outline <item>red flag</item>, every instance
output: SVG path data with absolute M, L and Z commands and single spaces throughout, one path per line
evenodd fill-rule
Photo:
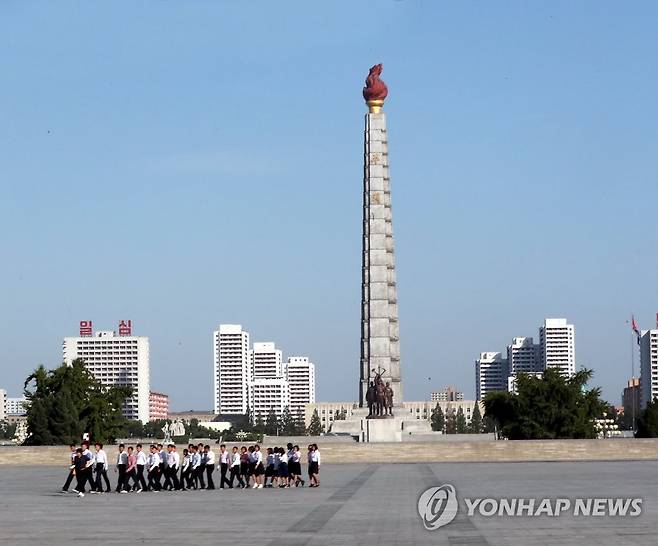
M 636 321 L 633 315 L 631 325 L 633 332 L 636 334 L 637 338 L 637 342 L 640 346 L 640 342 L 641 334 L 636 322 Z

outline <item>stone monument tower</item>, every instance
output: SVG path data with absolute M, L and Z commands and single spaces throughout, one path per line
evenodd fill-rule
M 378 374 L 384 383 L 390 383 L 393 393 L 393 406 L 399 406 L 402 402 L 402 389 L 400 363 L 399 335 L 394 243 L 393 239 L 386 116 L 382 109 L 389 90 L 381 79 L 382 64 L 371 67 L 363 93 L 369 112 L 365 115 L 362 250 L 361 348 L 359 398 L 360 407 L 366 406 L 368 389 Z

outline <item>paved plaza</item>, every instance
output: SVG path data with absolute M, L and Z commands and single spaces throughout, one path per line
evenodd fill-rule
M 626 462 L 497 463 L 363 464 L 323 465 L 321 488 L 205 491 L 161 493 L 87 495 L 84 499 L 58 492 L 66 475 L 66 468 L 0 466 L 0 545 L 68 545 L 77 540 L 99 544 L 137 544 L 151 542 L 156 544 L 235 545 L 397 545 L 420 544 L 455 545 L 608 545 L 658 545 L 658 461 Z M 530 517 L 486 517 L 479 515 L 466 517 L 463 498 L 510 497 L 535 498 L 642 497 L 642 514 L 637 517 L 575 517 L 571 515 Z M 436 531 L 425 531 L 417 511 L 417 499 L 426 488 L 447 483 L 456 487 L 460 509 L 454 521 Z

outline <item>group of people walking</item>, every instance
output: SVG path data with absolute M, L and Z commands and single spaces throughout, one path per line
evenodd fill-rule
M 200 490 L 215 490 L 214 475 L 215 469 L 219 470 L 219 489 L 276 487 L 284 488 L 305 486 L 301 466 L 302 454 L 299 446 L 288 443 L 286 448 L 280 447 L 268 448 L 264 453 L 259 445 L 227 448 L 223 443 L 217 455 L 208 444 L 190 444 L 180 453 L 175 444 L 151 444 L 147 452 L 139 442 L 135 447 L 120 444 L 115 466 L 117 475 L 116 493 Z M 77 486 L 71 491 L 81 497 L 85 495 L 87 483 L 91 493 L 108 493 L 112 491 L 108 474 L 109 467 L 108 458 L 102 443 L 96 443 L 94 453 L 90 449 L 90 443 L 85 441 L 79 446 L 71 445 L 71 462 L 68 477 L 61 491 L 66 493 L 75 477 Z M 309 487 L 320 487 L 319 476 L 321 457 L 317 444 L 309 444 L 307 452 Z

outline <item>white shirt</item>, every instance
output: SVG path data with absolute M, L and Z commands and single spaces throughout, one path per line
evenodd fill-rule
M 229 452 L 227 451 L 223 451 L 225 452 L 220 452 L 220 463 L 223 464 L 229 464 L 231 461 L 231 457 Z
M 166 459 L 166 453 L 164 450 L 160 450 L 162 451 L 159 451 L 159 455 L 161 463 L 165 463 Z
M 89 449 L 84 449 L 82 455 L 87 461 L 87 466 L 89 466 L 94 463 L 94 456 Z
M 101 450 L 97 451 L 95 456 L 96 464 L 104 464 L 107 468 L 108 459 L 107 461 L 107 456 L 104 450 L 100 449 Z
M 301 453 L 298 451 L 293 451 L 291 456 L 291 460 L 294 462 L 299 462 L 301 459 Z
M 263 459 L 263 455 L 261 451 L 259 449 L 258 451 L 254 451 L 253 455 L 254 457 L 254 461 L 256 464 L 257 465 L 262 463 Z
M 171 468 L 177 468 L 180 462 L 180 456 L 177 451 L 173 451 L 167 454 L 167 466 Z
M 279 455 L 279 462 L 282 464 L 287 464 L 288 462 L 288 454 L 286 453 L 284 453 Z
M 231 467 L 239 467 L 241 461 L 239 453 L 233 453 L 231 457 Z
M 147 463 L 147 455 L 143 452 L 145 451 L 139 451 L 136 453 L 136 457 L 137 465 L 146 465 Z
M 320 454 L 318 450 L 314 450 L 314 451 L 309 452 L 309 462 L 317 462 L 319 466 L 320 462 Z
M 151 453 L 149 456 L 149 471 L 151 471 L 158 467 L 160 463 L 160 457 L 158 453 Z
M 191 464 L 193 469 L 195 469 L 199 467 L 201 462 L 201 458 L 199 454 L 197 453 L 193 453 L 191 457 Z
M 214 466 L 215 459 L 215 455 L 213 451 L 211 450 L 210 449 L 207 453 L 206 458 L 206 464 Z
M 117 456 L 117 465 L 127 465 L 128 461 L 128 456 L 127 452 L 123 451 L 124 452 L 119 452 Z

